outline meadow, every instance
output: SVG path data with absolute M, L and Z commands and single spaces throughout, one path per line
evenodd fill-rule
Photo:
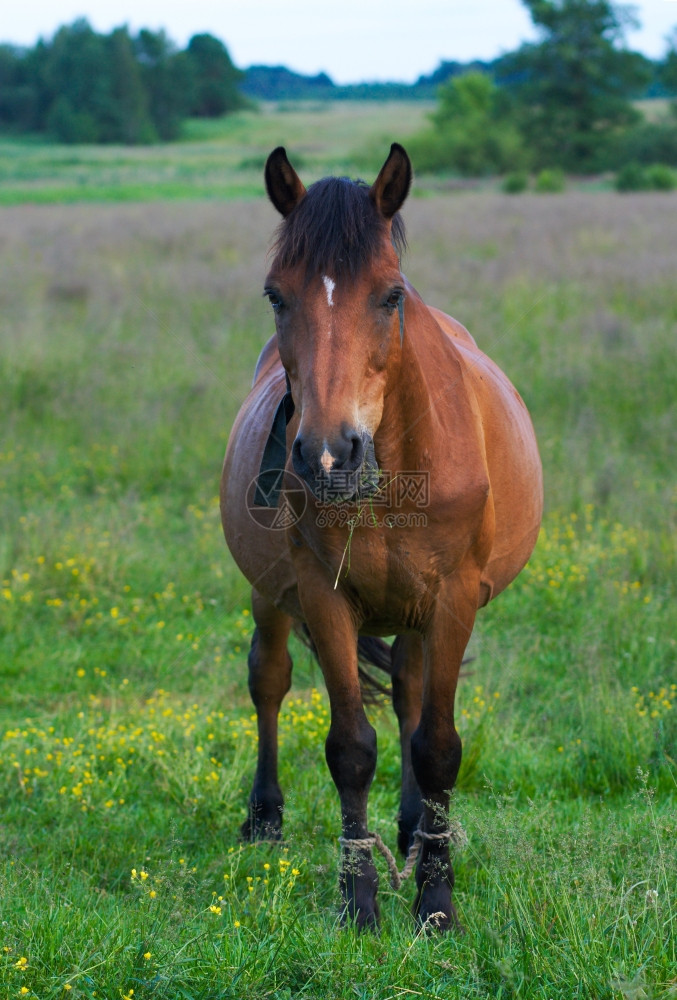
M 500 998 L 653 1000 L 677 995 L 677 683 L 674 605 L 677 396 L 675 246 L 677 195 L 581 192 L 513 197 L 488 190 L 414 198 L 404 207 L 410 245 L 403 268 L 425 299 L 458 317 L 518 386 L 532 413 L 544 461 L 547 509 L 537 550 L 521 577 L 479 616 L 457 705 L 465 757 L 452 807 L 469 840 L 456 855 L 456 904 L 466 933 L 441 937 L 420 932 L 410 915 L 413 886 L 390 891 L 381 861 L 382 934 L 358 936 L 339 924 L 337 880 L 339 809 L 323 756 L 329 712 L 320 671 L 304 649 L 294 646 L 295 684 L 282 712 L 281 778 L 288 802 L 282 846 L 238 842 L 256 751 L 256 734 L 246 686 L 246 655 L 252 631 L 248 589 L 225 549 L 218 516 L 218 477 L 228 432 L 273 322 L 261 293 L 267 249 L 277 218 L 263 197 L 256 159 L 279 141 L 298 146 L 311 174 L 344 166 L 381 129 L 344 120 L 331 146 L 290 110 L 254 140 L 195 135 L 184 156 L 231 156 L 234 172 L 250 156 L 251 189 L 128 200 L 129 189 L 67 205 L 45 195 L 51 181 L 40 173 L 34 192 L 0 209 L 0 770 L 0 984 L 2 996 L 109 1000 L 267 998 Z M 370 823 L 392 847 L 396 840 L 398 742 L 393 713 L 384 705 L 370 709 L 379 737 L 379 763 L 370 801 Z M 16 146 L 17 162 L 66 152 Z M 110 170 L 115 153 L 76 150 L 71 157 L 101 158 Z
M 29 142 L 0 136 L 0 205 L 60 203 L 186 199 L 237 199 L 259 196 L 262 192 L 262 173 L 266 157 L 275 145 L 286 145 L 296 150 L 297 165 L 303 162 L 306 177 L 317 178 L 329 172 L 353 174 L 366 166 L 377 171 L 394 135 L 402 140 L 421 128 L 432 105 L 425 102 L 312 103 L 264 105 L 256 110 L 244 110 L 217 120 L 189 120 L 184 124 L 180 142 L 141 147 L 107 146 L 57 146 L 37 138 Z

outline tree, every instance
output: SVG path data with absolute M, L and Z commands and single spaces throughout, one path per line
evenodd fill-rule
M 470 72 L 450 80 L 439 88 L 439 106 L 430 116 L 434 131 L 422 134 L 407 143 L 418 169 L 434 171 L 455 171 L 466 176 L 500 173 L 525 167 L 526 158 L 521 137 L 511 118 L 508 103 L 488 75 L 479 72 Z
M 668 47 L 665 56 L 660 65 L 659 70 L 659 77 L 661 82 L 672 97 L 677 97 L 677 25 L 670 33 L 666 39 Z
M 210 34 L 195 35 L 186 51 L 178 51 L 164 32 L 143 29 L 132 39 L 126 26 L 115 29 L 108 35 L 97 34 L 83 17 L 58 29 L 51 39 L 40 39 L 31 50 L 0 44 L 0 126 L 17 131 L 49 132 L 57 141 L 72 143 L 112 142 L 130 144 L 176 139 L 182 121 L 188 114 L 219 115 L 247 103 L 236 88 L 243 75 L 233 66 L 225 46 Z
M 209 34 L 197 34 L 190 39 L 186 52 L 187 59 L 192 79 L 192 97 L 190 113 L 199 117 L 218 117 L 244 106 L 246 102 L 238 90 L 238 85 L 245 75 L 234 67 L 226 47 L 221 41 Z
M 164 31 L 153 32 L 142 28 L 134 42 L 136 56 L 141 66 L 142 79 L 148 95 L 150 117 L 159 137 L 163 140 L 171 140 L 178 137 L 182 120 L 188 113 L 190 105 L 191 77 L 185 55 L 176 50 Z
M 46 124 L 47 129 L 57 141 L 68 144 L 95 143 L 100 140 L 100 131 L 93 115 L 85 110 L 78 110 L 67 96 L 63 94 L 55 98 L 47 115 Z
M 39 109 L 37 127 L 48 131 L 59 141 L 73 143 L 115 142 L 128 144 L 153 141 L 157 134 L 150 117 L 149 100 L 142 77 L 142 70 L 126 27 L 116 29 L 106 36 L 96 33 L 83 18 L 70 25 L 60 28 L 50 42 L 39 42 L 27 61 L 27 68 L 36 81 Z
M 105 141 L 133 144 L 152 142 L 158 137 L 150 117 L 148 95 L 143 83 L 140 65 L 136 58 L 132 41 L 126 27 L 116 29 L 106 38 L 107 56 L 109 67 L 110 93 L 109 110 L 107 114 L 102 136 Z
M 540 42 L 525 45 L 502 61 L 500 77 L 518 98 L 520 112 L 520 125 L 528 145 L 534 151 L 537 166 L 559 165 L 569 170 L 589 170 L 598 166 L 602 149 L 608 139 L 638 120 L 639 115 L 630 102 L 632 95 L 647 82 L 646 61 L 638 54 L 627 51 L 622 46 L 625 28 L 636 24 L 630 8 L 605 0 L 523 0 L 542 36 Z
M 47 127 L 58 140 L 68 142 L 96 142 L 101 138 L 99 122 L 108 108 L 108 85 L 106 52 L 103 37 L 94 32 L 85 19 L 78 19 L 71 25 L 60 28 L 50 43 L 44 46 L 39 71 L 40 83 L 45 94 L 43 127 Z
M 35 119 L 37 96 L 35 87 L 25 73 L 25 52 L 10 45 L 0 45 L 0 123 L 18 130 L 25 130 L 31 127 Z

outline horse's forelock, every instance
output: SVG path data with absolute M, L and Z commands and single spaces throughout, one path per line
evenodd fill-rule
M 389 225 L 375 207 L 369 195 L 369 187 L 364 182 L 341 178 L 324 178 L 310 186 L 306 194 L 278 229 L 272 250 L 277 268 L 304 266 L 307 275 L 330 274 L 337 278 L 346 277 L 355 278 L 360 271 L 371 263 L 381 250 L 383 237 Z M 398 256 L 404 251 L 406 244 L 404 224 L 400 216 L 396 215 L 392 221 L 391 238 Z

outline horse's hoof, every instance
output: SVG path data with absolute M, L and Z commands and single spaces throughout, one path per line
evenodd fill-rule
M 459 920 L 453 904 L 449 904 L 449 910 L 428 910 L 421 908 L 415 913 L 415 917 L 422 931 L 429 933 L 445 933 L 450 932 L 461 935 L 465 933 L 464 929 Z
M 375 902 L 372 908 L 363 907 L 354 912 L 347 905 L 343 910 L 341 918 L 341 922 L 344 928 L 353 927 L 360 933 L 367 932 L 379 934 L 380 930 L 380 910 L 377 902 Z
M 430 882 L 425 883 L 418 891 L 413 909 L 414 915 L 421 929 L 427 932 L 443 932 L 452 931 L 456 933 L 462 933 L 462 928 L 452 901 L 452 884 L 449 880 L 445 879 L 435 884 Z
M 362 919 L 362 913 L 358 913 L 355 923 L 356 928 L 360 933 L 364 932 L 368 932 L 377 934 L 380 933 L 380 915 L 377 906 L 374 911 L 365 915 L 364 919 Z
M 240 827 L 240 840 L 245 843 L 264 842 L 280 843 L 283 839 L 282 828 L 281 824 L 276 824 L 253 819 L 249 816 Z

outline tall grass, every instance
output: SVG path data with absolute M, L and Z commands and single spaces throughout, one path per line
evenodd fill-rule
M 274 213 L 263 201 L 4 208 L 0 249 L 0 492 L 0 771 L 3 776 L 0 883 L 0 979 L 5 996 L 126 998 L 331 997 L 670 997 L 675 991 L 675 779 L 674 478 L 676 382 L 673 199 L 668 195 L 567 194 L 520 199 L 488 194 L 410 202 L 406 209 L 411 249 L 405 268 L 424 298 L 459 317 L 516 383 L 533 413 L 545 466 L 548 509 L 537 551 L 519 580 L 480 615 L 458 706 L 465 756 L 453 807 L 470 840 L 456 858 L 457 903 L 467 933 L 443 938 L 419 933 L 409 914 L 412 888 L 394 893 L 381 876 L 382 935 L 361 937 L 339 927 L 337 906 L 338 804 L 322 756 L 328 709 L 318 668 L 296 647 L 295 687 L 282 719 L 282 780 L 288 800 L 285 845 L 240 845 L 237 839 L 257 747 L 244 666 L 252 628 L 247 589 L 221 542 L 216 499 L 220 463 L 228 432 L 272 322 L 260 292 Z M 380 760 L 370 802 L 370 824 L 394 844 L 398 770 L 396 726 L 388 709 L 374 709 Z

